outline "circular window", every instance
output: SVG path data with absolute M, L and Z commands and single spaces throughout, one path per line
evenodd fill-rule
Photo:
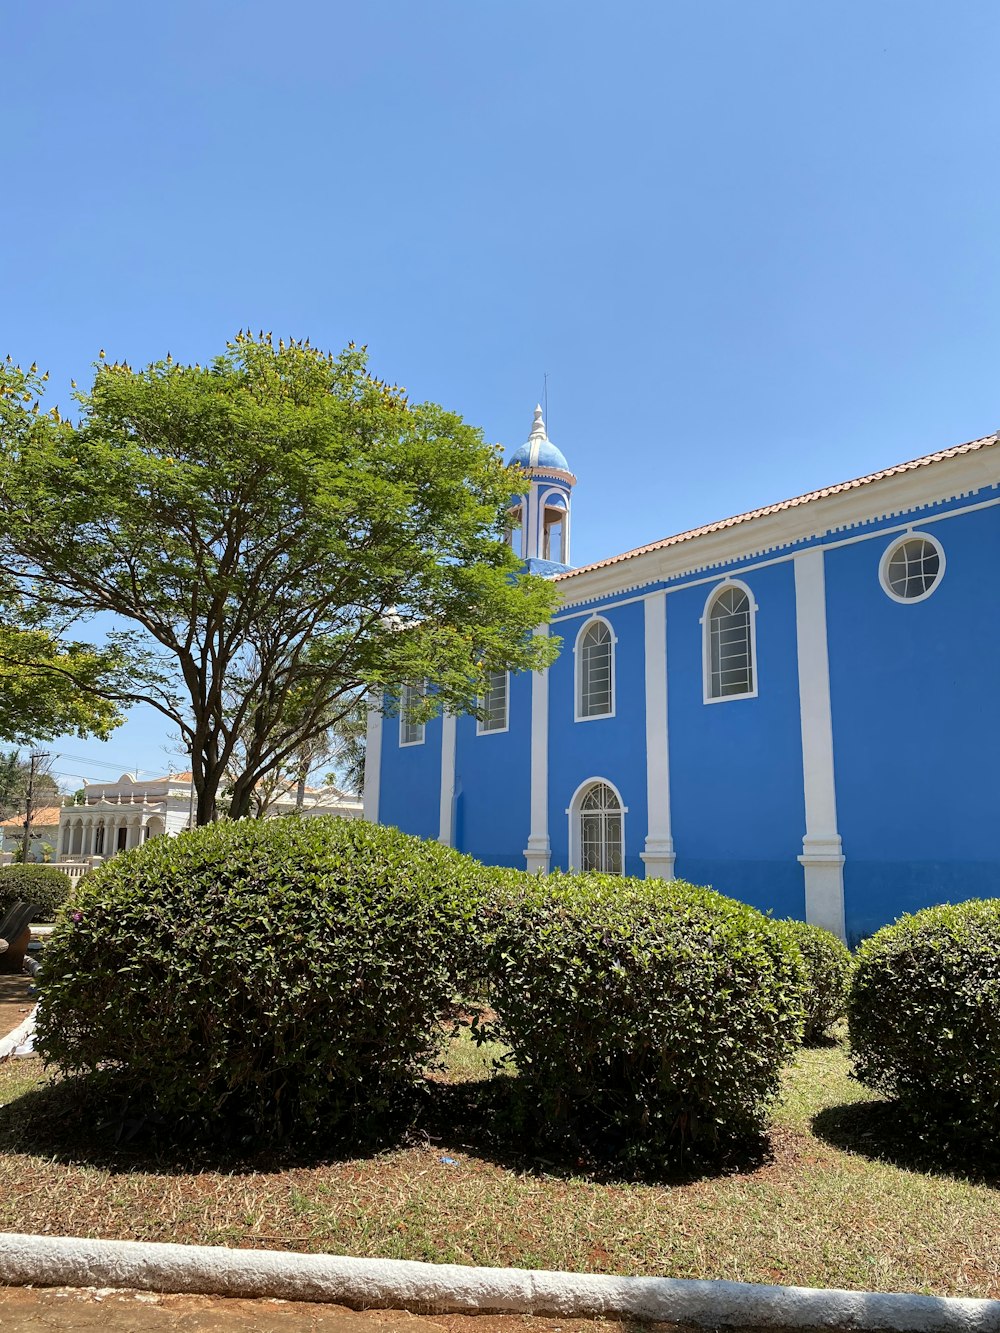
M 922 600 L 932 593 L 942 578 L 945 566 L 944 550 L 935 538 L 921 534 L 909 534 L 888 548 L 883 555 L 880 568 L 881 583 L 888 595 L 898 602 L 913 602 Z

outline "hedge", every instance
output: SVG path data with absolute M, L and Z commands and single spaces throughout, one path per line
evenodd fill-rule
M 620 1160 L 640 1163 L 708 1157 L 763 1130 L 782 1068 L 801 1038 L 804 971 L 801 956 L 784 929 L 750 907 L 689 884 L 596 875 L 553 876 L 536 880 L 492 909 L 489 996 L 497 1017 L 487 1033 L 506 1043 L 538 1115 L 539 1132 Z
M 827 929 L 801 921 L 789 920 L 783 923 L 792 936 L 802 955 L 806 970 L 806 980 L 803 998 L 804 1012 L 803 1043 L 814 1044 L 821 1042 L 831 1026 L 845 1015 L 853 965 L 852 955 L 842 941 Z
M 848 1012 L 854 1072 L 863 1083 L 896 1101 L 923 1138 L 939 1146 L 963 1145 L 997 1155 L 996 1143 L 1000 1130 L 1000 898 L 933 907 L 905 917 L 877 932 L 859 947 Z
M 87 877 L 46 951 L 46 993 L 38 1024 L 38 1048 L 65 1071 L 100 1076 L 146 1113 L 156 1112 L 175 1133 L 238 1137 L 248 1143 L 326 1128 L 355 1134 L 396 1109 L 442 1041 L 440 1017 L 462 982 L 483 867 L 452 850 L 368 823 L 330 818 L 219 823 L 175 838 L 157 838 L 104 864 Z
M 18 900 L 30 903 L 35 909 L 33 918 L 40 922 L 51 921 L 68 896 L 71 886 L 70 878 L 55 866 L 34 863 L 0 866 L 0 909 L 5 909 Z

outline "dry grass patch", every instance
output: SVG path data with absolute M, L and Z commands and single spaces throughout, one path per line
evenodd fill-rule
M 0 1229 L 319 1251 L 473 1264 L 503 1265 L 1000 1297 L 1000 1213 L 995 1185 L 920 1167 L 906 1160 L 906 1145 L 893 1139 L 891 1110 L 848 1080 L 843 1047 L 803 1051 L 786 1076 L 786 1093 L 764 1161 L 734 1165 L 731 1173 L 653 1184 L 598 1180 L 520 1156 L 491 1131 L 492 1115 L 516 1080 L 487 1078 L 490 1055 L 463 1042 L 454 1048 L 452 1081 L 432 1084 L 422 1140 L 377 1155 L 340 1160 L 287 1160 L 225 1170 L 207 1165 L 185 1170 L 127 1150 L 114 1150 L 58 1086 L 45 1089 L 37 1062 L 21 1060 L 0 1069 Z

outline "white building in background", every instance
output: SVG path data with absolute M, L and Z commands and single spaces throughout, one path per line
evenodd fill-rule
M 60 810 L 56 845 L 58 861 L 76 862 L 99 858 L 104 860 L 157 836 L 174 836 L 193 825 L 194 787 L 190 770 L 141 781 L 126 772 L 114 783 L 85 783 L 82 802 L 69 798 Z M 361 817 L 362 799 L 333 787 L 307 788 L 299 813 L 310 817 L 323 814 L 349 818 Z M 273 801 L 270 817 L 277 817 L 297 811 L 296 790 L 292 786 Z

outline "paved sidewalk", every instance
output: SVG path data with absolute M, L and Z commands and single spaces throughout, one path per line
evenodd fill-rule
M 456 1315 L 418 1316 L 398 1311 L 355 1312 L 335 1305 L 261 1299 L 251 1300 L 142 1292 L 59 1288 L 0 1288 L 0 1327 L 4 1333 L 604 1333 L 624 1327 L 620 1325 L 588 1320 Z

